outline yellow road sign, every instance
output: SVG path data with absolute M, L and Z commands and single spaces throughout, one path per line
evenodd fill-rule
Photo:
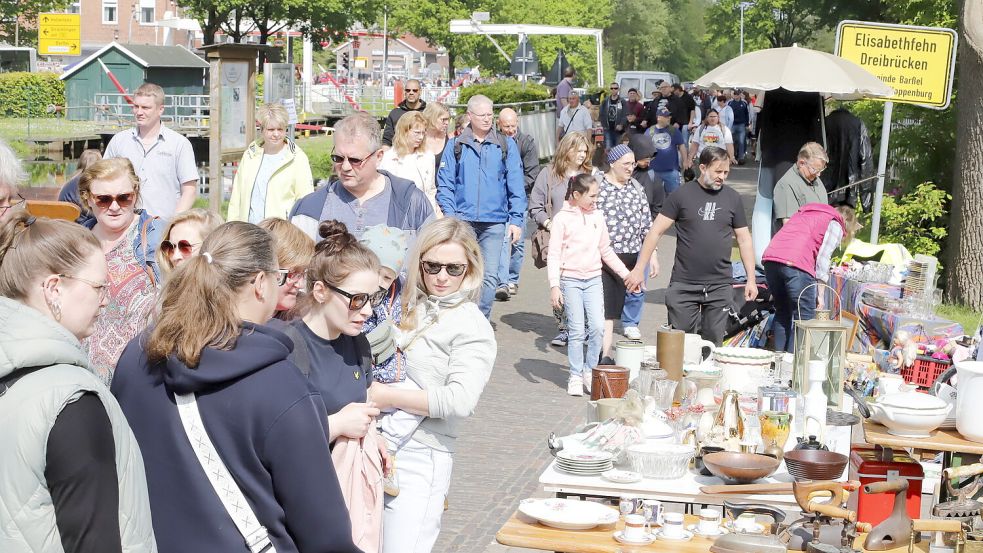
M 957 46 L 957 34 L 953 29 L 914 26 L 855 21 L 842 21 L 838 27 L 835 54 L 862 66 L 894 89 L 895 95 L 877 100 L 921 105 L 937 109 L 946 109 L 950 102 Z
M 80 14 L 44 13 L 39 15 L 39 47 L 38 54 L 43 55 L 81 55 L 81 49 Z

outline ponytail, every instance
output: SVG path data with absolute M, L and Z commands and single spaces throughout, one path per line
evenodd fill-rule
M 574 193 L 583 194 L 587 193 L 590 189 L 592 185 L 596 180 L 591 174 L 582 173 L 571 177 L 568 181 L 567 190 L 565 196 L 565 200 L 572 200 Z
M 85 265 L 93 254 L 101 251 L 100 243 L 92 232 L 73 222 L 36 217 L 20 207 L 0 225 L 0 296 L 23 301 L 28 295 L 29 288 L 35 286 L 38 279 L 49 274 L 71 274 Z
M 146 348 L 148 358 L 152 363 L 162 361 L 172 354 L 189 367 L 197 367 L 202 351 L 208 347 L 227 350 L 233 348 L 241 330 L 242 321 L 237 308 L 239 290 L 252 282 L 258 272 L 273 273 L 277 268 L 270 234 L 253 224 L 237 221 L 223 224 L 205 238 L 201 247 L 201 254 L 194 256 L 178 266 L 170 275 L 162 291 L 161 310 L 157 325 L 151 332 Z

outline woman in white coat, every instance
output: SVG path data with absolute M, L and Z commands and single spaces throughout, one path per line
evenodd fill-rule
M 426 194 L 435 212 L 439 214 L 440 210 L 436 203 L 435 155 L 426 151 L 426 135 L 428 124 L 421 112 L 406 112 L 399 120 L 396 125 L 392 148 L 386 150 L 379 168 L 396 176 L 411 180 Z

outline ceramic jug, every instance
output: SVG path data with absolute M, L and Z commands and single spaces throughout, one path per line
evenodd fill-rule
M 789 413 L 774 411 L 765 411 L 759 414 L 760 430 L 763 445 L 765 446 L 764 453 L 770 455 L 774 456 L 779 459 L 783 459 L 784 447 L 791 430 L 791 425 L 792 415 Z
M 979 422 L 983 417 L 983 367 L 983 362 L 977 361 L 965 361 L 956 364 L 957 385 L 956 406 L 956 425 L 959 432 L 965 439 L 977 442 L 983 442 L 983 426 Z
M 700 335 L 687 333 L 684 338 L 684 365 L 700 365 L 708 361 L 712 356 L 715 346 L 712 342 L 703 339 Z M 707 351 L 706 355 L 703 351 Z

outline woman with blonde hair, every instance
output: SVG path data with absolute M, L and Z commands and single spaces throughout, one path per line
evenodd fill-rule
M 425 142 L 427 127 L 427 121 L 422 113 L 410 111 L 404 114 L 396 124 L 393 147 L 385 151 L 379 168 L 391 174 L 413 181 L 419 189 L 425 193 L 436 213 L 440 213 L 439 208 L 436 203 L 435 156 L 426 151 Z
M 243 154 L 234 178 L 227 219 L 257 223 L 268 217 L 286 217 L 296 201 L 313 191 L 313 179 L 308 157 L 287 134 L 289 116 L 285 107 L 280 104 L 265 104 L 257 109 L 257 119 L 262 129 L 262 137 L 251 143 Z
M 23 205 L 25 200 L 18 192 L 18 187 L 28 179 L 20 159 L 9 145 L 0 137 L 0 222 L 14 214 L 13 208 Z
M 161 552 L 274 550 L 280 553 L 311 551 L 355 553 L 347 509 L 331 462 L 326 411 L 319 395 L 289 358 L 291 345 L 289 337 L 265 324 L 273 314 L 283 273 L 278 267 L 269 233 L 250 223 L 229 221 L 211 233 L 202 243 L 201 252 L 183 263 L 172 273 L 163 287 L 159 320 L 152 330 L 128 343 L 111 386 L 144 454 L 154 524 Z
M 157 255 L 157 261 L 166 277 L 176 266 L 199 252 L 201 244 L 205 237 L 224 222 L 219 214 L 213 211 L 200 208 L 194 208 L 177 214 L 171 221 L 164 232 Z
M 554 215 L 563 209 L 566 198 L 569 179 L 579 174 L 593 174 L 594 170 L 591 161 L 594 144 L 586 132 L 571 132 L 563 136 L 558 145 L 552 163 L 544 170 L 540 172 L 532 189 L 529 201 L 529 214 L 536 223 L 539 228 L 548 232 L 551 227 L 551 221 Z M 568 334 L 563 309 L 554 307 L 554 316 L 559 332 L 551 342 L 553 346 L 566 347 L 568 340 Z M 541 265 L 537 262 L 537 266 L 545 267 L 545 257 Z
M 448 131 L 451 119 L 450 111 L 445 104 L 438 102 L 432 102 L 427 104 L 422 113 L 427 123 L 425 146 L 425 151 L 434 155 L 438 165 L 439 159 L 448 141 Z
M 5 552 L 49 551 L 122 553 L 152 553 L 156 551 L 144 466 L 139 447 L 118 404 L 103 383 L 88 368 L 88 359 L 80 341 L 94 332 L 96 318 L 106 303 L 107 266 L 99 242 L 92 233 L 72 222 L 39 218 L 19 210 L 0 226 L 0 356 L 5 360 L 0 366 L 0 462 L 4 476 L 0 517 L 0 544 Z
M 145 329 L 153 315 L 161 276 L 160 268 L 156 260 L 156 253 L 166 221 L 135 208 L 140 198 L 140 182 L 130 161 L 125 158 L 101 159 L 82 172 L 79 183 L 80 198 L 87 204 L 94 218 L 85 224 L 99 240 L 109 269 L 108 280 L 108 304 L 97 320 L 95 332 L 84 340 L 89 356 L 91 369 L 109 386 L 118 360 L 127 342 Z
M 431 551 L 439 533 L 445 498 L 449 486 L 457 435 L 464 420 L 473 413 L 494 364 L 497 346 L 492 328 L 475 303 L 482 287 L 483 267 L 479 247 L 473 231 L 468 224 L 454 218 L 442 218 L 421 228 L 407 266 L 407 279 L 402 299 L 404 311 L 398 345 L 405 355 L 407 376 L 424 389 L 420 390 L 403 389 L 377 382 L 370 387 L 369 399 L 381 409 L 397 409 L 426 417 L 406 439 L 396 444 L 396 473 L 400 494 L 386 497 L 383 547 L 387 553 L 423 553 Z
M 315 243 L 310 237 L 296 226 L 281 218 L 268 218 L 260 222 L 258 226 L 269 232 L 273 240 L 274 251 L 280 268 L 287 271 L 286 277 L 283 284 L 279 286 L 275 317 L 283 319 L 290 319 L 298 303 L 298 295 L 306 289 L 306 273 L 315 251 Z

